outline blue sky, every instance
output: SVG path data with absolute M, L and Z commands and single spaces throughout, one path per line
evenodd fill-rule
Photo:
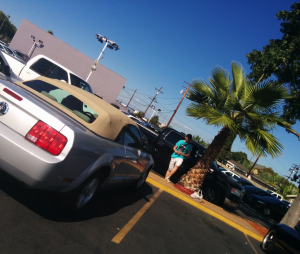
M 279 10 L 290 10 L 290 5 L 296 1 L 284 0 L 221 1 L 179 0 L 151 0 L 79 1 L 59 1 L 11 0 L 1 4 L 1 10 L 6 14 L 11 16 L 10 20 L 18 28 L 22 19 L 26 19 L 45 30 L 52 30 L 55 36 L 93 59 L 97 58 L 103 46 L 95 38 L 95 34 L 104 35 L 119 45 L 120 51 L 105 50 L 104 56 L 100 63 L 127 79 L 124 89 L 118 97 L 126 104 L 136 88 L 137 92 L 130 106 L 139 110 L 144 110 L 156 92 L 155 88 L 162 88 L 163 94 L 158 95 L 155 107 L 163 111 L 159 115 L 161 122 L 167 122 L 182 96 L 180 92 L 185 81 L 190 82 L 194 79 L 201 78 L 207 80 L 213 67 L 219 65 L 230 71 L 232 61 L 239 61 L 243 66 L 247 74 L 251 71 L 245 55 L 255 49 L 261 50 L 271 39 L 281 38 L 280 23 L 275 16 Z M 281 175 L 287 175 L 292 164 L 300 164 L 298 157 L 299 142 L 296 137 L 279 128 L 273 132 L 285 148 L 281 157 L 274 160 L 270 157 L 260 159 L 258 163 L 272 168 Z M 198 120 L 185 116 L 185 109 L 189 102 L 186 98 L 182 104 L 171 125 L 179 130 L 199 135 L 209 143 L 220 129 L 205 124 L 202 120 Z M 242 151 L 248 153 L 248 159 L 252 158 L 244 144 L 237 139 L 234 143 L 232 151 Z M 300 126 L 298 122 L 294 128 L 300 133 Z M 152 110 L 149 110 L 148 118 Z

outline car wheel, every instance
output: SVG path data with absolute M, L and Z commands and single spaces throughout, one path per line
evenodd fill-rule
M 260 246 L 263 251 L 267 253 L 272 253 L 273 251 L 274 246 L 276 241 L 277 235 L 277 234 L 276 230 L 273 229 L 269 231 L 264 238 Z
M 143 173 L 140 178 L 131 185 L 130 188 L 133 191 L 138 191 L 142 186 L 146 180 L 151 169 L 149 169 Z
M 224 199 L 219 188 L 215 186 L 208 186 L 203 189 L 203 198 L 208 201 L 214 204 L 218 205 L 222 205 L 224 203 Z
M 90 204 L 94 197 L 96 192 L 98 189 L 103 179 L 101 174 L 94 174 L 91 176 L 75 189 L 67 193 L 62 193 L 60 197 L 59 198 L 59 205 L 63 210 L 67 212 L 74 213 L 82 211 L 84 209 Z
M 263 214 L 267 216 L 270 216 L 271 212 L 270 208 L 264 208 L 263 210 Z

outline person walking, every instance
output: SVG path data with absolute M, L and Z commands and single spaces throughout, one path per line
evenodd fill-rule
M 191 153 L 192 149 L 192 144 L 190 143 L 192 139 L 192 135 L 191 134 L 187 134 L 185 137 L 185 139 L 183 140 L 178 141 L 174 147 L 173 148 L 174 153 L 171 156 L 170 164 L 165 176 L 166 181 L 170 182 L 170 178 L 177 170 L 182 163 L 184 158 L 189 157 Z

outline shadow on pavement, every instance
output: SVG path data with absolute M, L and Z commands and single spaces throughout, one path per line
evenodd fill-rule
M 58 193 L 41 190 L 31 189 L 19 183 L 17 180 L 3 172 L 0 172 L 0 189 L 15 200 L 35 213 L 49 220 L 60 222 L 72 222 L 89 220 L 96 217 L 104 217 L 115 213 L 124 207 L 129 206 L 141 200 L 149 201 L 149 199 L 145 196 L 153 194 L 153 188 L 146 183 L 142 186 L 138 192 L 132 192 L 126 187 L 116 189 L 101 191 L 96 194 L 95 198 L 88 208 L 78 215 L 67 215 L 61 212 L 57 205 L 57 201 Z

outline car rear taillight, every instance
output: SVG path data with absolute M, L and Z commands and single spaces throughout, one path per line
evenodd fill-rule
M 46 150 L 52 154 L 55 155 L 59 155 L 65 146 L 67 142 L 67 138 L 52 128 L 48 125 L 41 121 L 39 121 L 28 133 L 25 137 L 28 140 L 34 143 L 38 146 Z
M 16 99 L 20 101 L 21 101 L 24 99 L 10 90 L 6 88 L 4 88 L 3 91 L 5 92 Z

